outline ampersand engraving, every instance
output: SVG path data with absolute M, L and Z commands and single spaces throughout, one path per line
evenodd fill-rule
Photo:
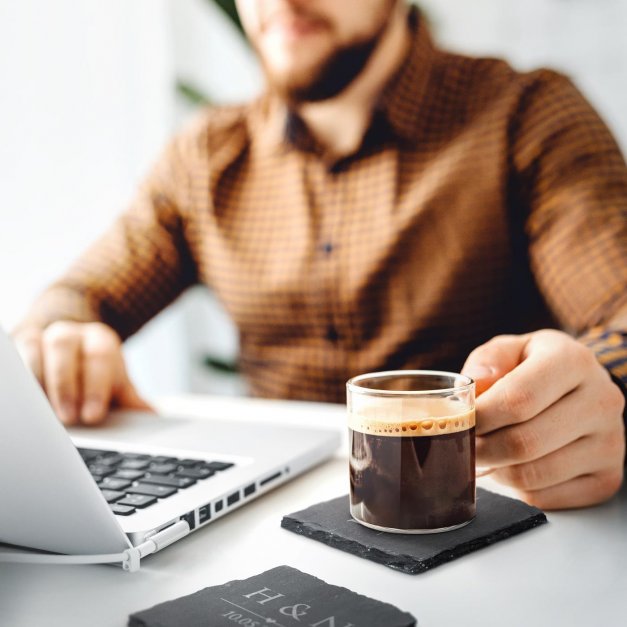
M 280 613 L 284 615 L 289 616 L 300 623 L 300 617 L 306 615 L 311 606 L 306 604 L 296 604 L 292 606 L 286 606 L 279 609 Z M 297 608 L 302 608 L 300 607 L 307 608 L 303 611 L 301 611 Z

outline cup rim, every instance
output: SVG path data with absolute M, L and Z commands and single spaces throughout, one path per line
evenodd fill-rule
M 470 377 L 457 373 L 448 371 L 428 370 L 390 370 L 385 371 L 365 373 L 351 378 L 346 383 L 347 391 L 355 393 L 373 396 L 396 397 L 401 396 L 408 397 L 460 392 L 474 389 L 475 381 Z M 446 388 L 439 388 L 427 390 L 385 390 L 360 386 L 359 383 L 367 379 L 398 376 L 422 376 L 425 375 L 441 375 L 450 376 L 454 378 L 463 378 L 467 383 Z

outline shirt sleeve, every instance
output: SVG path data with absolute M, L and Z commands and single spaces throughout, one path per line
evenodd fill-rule
M 60 279 L 42 293 L 18 328 L 29 326 L 45 327 L 56 320 L 87 322 L 100 321 L 112 327 L 124 339 L 133 333 L 180 294 L 187 287 L 196 281 L 196 269 L 188 249 L 185 236 L 185 212 L 189 187 L 181 135 L 168 145 L 144 181 L 130 206 L 115 222 L 108 231 L 86 250 Z
M 603 121 L 568 79 L 553 72 L 541 71 L 522 99 L 513 127 L 513 162 L 520 190 L 529 209 L 526 227 L 531 268 L 542 295 L 561 326 L 591 348 L 625 393 L 627 383 L 627 166 L 615 141 Z

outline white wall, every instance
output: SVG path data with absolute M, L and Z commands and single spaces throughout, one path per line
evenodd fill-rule
M 100 232 L 127 200 L 140 175 L 170 131 L 173 97 L 169 96 L 171 79 L 166 20 L 162 1 L 87 0 L 77 3 L 70 0 L 22 0 L 16 3 L 5 0 L 0 3 L 0 85 L 0 176 L 2 228 L 0 234 L 2 301 L 0 319 L 7 326 L 16 322 L 35 293 L 61 270 L 90 239 Z

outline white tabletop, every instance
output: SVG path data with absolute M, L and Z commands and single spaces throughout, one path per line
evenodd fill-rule
M 10 627 L 69 626 L 118 627 L 126 625 L 129 614 L 228 580 L 244 578 L 285 563 L 329 582 L 395 605 L 414 614 L 422 627 L 490 626 L 615 627 L 627 625 L 627 488 L 613 501 L 596 508 L 549 514 L 549 523 L 419 575 L 407 575 L 345 553 L 280 528 L 281 516 L 348 492 L 346 445 L 335 458 L 145 560 L 139 573 L 130 574 L 111 566 L 43 566 L 0 564 L 0 625 Z M 158 405 L 164 413 L 199 416 L 216 415 L 293 423 L 335 425 L 344 433 L 344 408 L 322 404 L 197 397 L 164 399 Z M 484 477 L 479 484 L 503 492 L 501 488 Z

